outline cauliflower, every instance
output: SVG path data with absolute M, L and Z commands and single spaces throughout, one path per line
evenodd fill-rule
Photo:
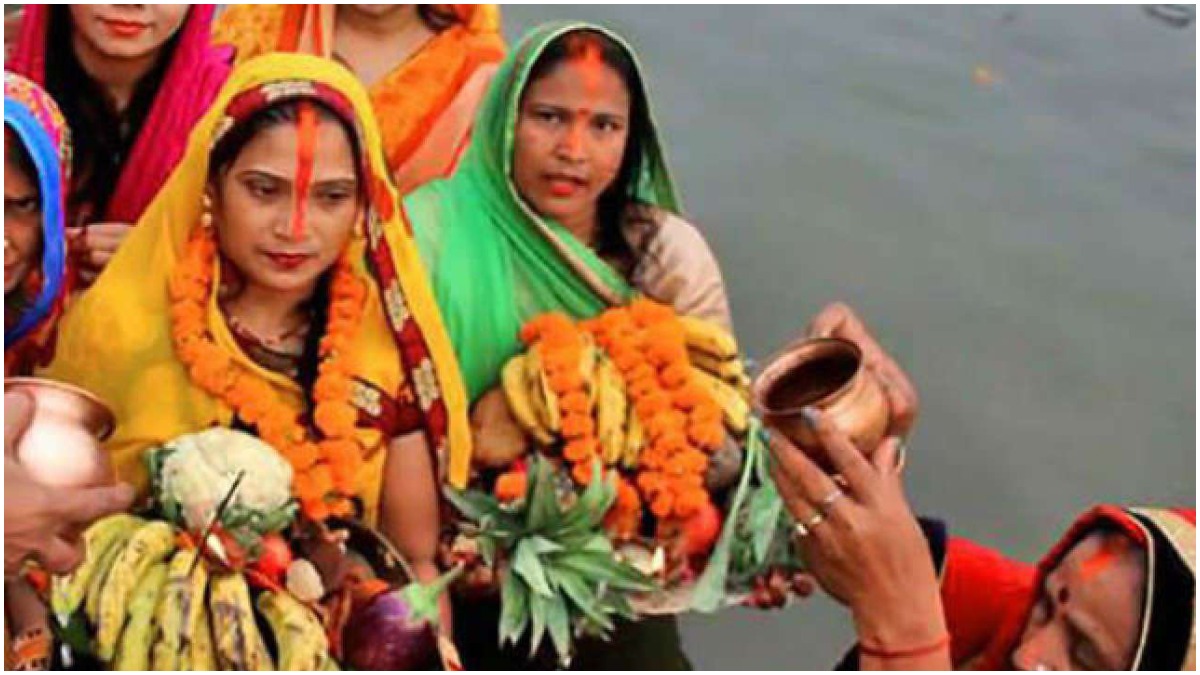
M 243 534 L 251 537 L 282 529 L 290 523 L 297 508 L 291 497 L 292 467 L 271 446 L 249 434 L 224 428 L 213 428 L 202 432 L 182 436 L 149 452 L 148 461 L 156 498 L 168 519 L 195 532 L 204 529 L 216 508 L 227 493 L 239 473 L 245 471 L 245 476 L 221 518 L 221 524 L 234 535 Z

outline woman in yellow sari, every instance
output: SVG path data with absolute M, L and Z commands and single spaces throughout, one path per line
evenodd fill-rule
M 234 46 L 238 63 L 261 54 L 277 51 L 309 53 L 337 60 L 356 74 L 368 88 L 381 126 L 388 164 L 402 195 L 429 181 L 450 175 L 468 141 L 477 108 L 505 51 L 497 5 L 266 5 L 234 5 L 221 14 L 214 31 L 214 43 Z
M 145 489 L 144 451 L 178 436 L 219 425 L 256 433 L 294 466 L 293 489 L 305 516 L 318 521 L 330 515 L 358 517 L 376 526 L 408 556 L 422 581 L 436 577 L 438 481 L 466 472 L 470 455 L 465 398 L 456 364 L 409 231 L 399 221 L 398 196 L 388 180 L 377 126 L 367 94 L 354 76 L 333 62 L 304 55 L 276 54 L 239 66 L 192 134 L 185 157 L 95 286 L 64 316 L 56 357 L 44 375 L 89 389 L 111 405 L 119 424 L 107 444 L 119 477 Z

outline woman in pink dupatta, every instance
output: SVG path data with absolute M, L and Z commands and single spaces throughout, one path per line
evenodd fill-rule
M 67 6 L 26 5 L 15 51 L 6 67 L 42 85 L 61 107 L 77 142 L 72 168 L 75 179 L 68 202 L 68 224 L 74 227 L 70 237 L 83 285 L 90 283 L 113 255 L 130 227 L 135 223 L 178 163 L 193 125 L 207 109 L 228 74 L 232 53 L 208 43 L 215 6 L 117 5 Z

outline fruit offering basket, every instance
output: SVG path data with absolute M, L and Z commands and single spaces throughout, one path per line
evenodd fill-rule
M 447 499 L 457 508 L 457 529 L 447 555 L 490 572 L 466 576 L 498 588 L 501 605 L 499 642 L 515 644 L 526 637 L 535 653 L 546 635 L 561 662 L 569 661 L 577 636 L 607 637 L 618 620 L 689 611 L 711 612 L 734 603 L 781 604 L 788 598 L 767 580 L 788 578 L 799 569 L 785 513 L 769 478 L 764 432 L 749 408 L 749 381 L 734 338 L 715 324 L 676 315 L 673 309 L 643 298 L 577 323 L 560 313 L 540 314 L 522 328 L 524 351 L 505 363 L 498 387 L 482 395 L 471 414 L 475 436 L 472 477 L 465 491 L 448 490 Z
M 98 521 L 85 532 L 86 558 L 72 574 L 49 579 L 50 613 L 60 647 L 56 660 L 63 667 L 124 670 L 300 670 L 457 668 L 458 660 L 450 642 L 437 636 L 438 597 L 458 572 L 429 585 L 415 584 L 404 560 L 378 532 L 354 520 L 330 519 L 319 522 L 305 519 L 292 496 L 292 468 L 269 446 L 247 433 L 217 428 L 182 437 L 146 453 L 153 498 L 136 514 L 117 514 Z

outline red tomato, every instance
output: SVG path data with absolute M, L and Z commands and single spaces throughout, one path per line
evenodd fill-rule
M 722 523 L 720 511 L 710 502 L 705 502 L 705 504 L 683 524 L 683 532 L 685 553 L 689 556 L 699 556 L 708 553 L 713 546 L 720 532 Z
M 289 566 L 293 560 L 293 556 L 290 547 L 285 539 L 277 533 L 271 533 L 264 536 L 261 541 L 261 546 L 258 558 L 253 565 L 253 568 L 273 581 L 279 582 L 283 579 Z

